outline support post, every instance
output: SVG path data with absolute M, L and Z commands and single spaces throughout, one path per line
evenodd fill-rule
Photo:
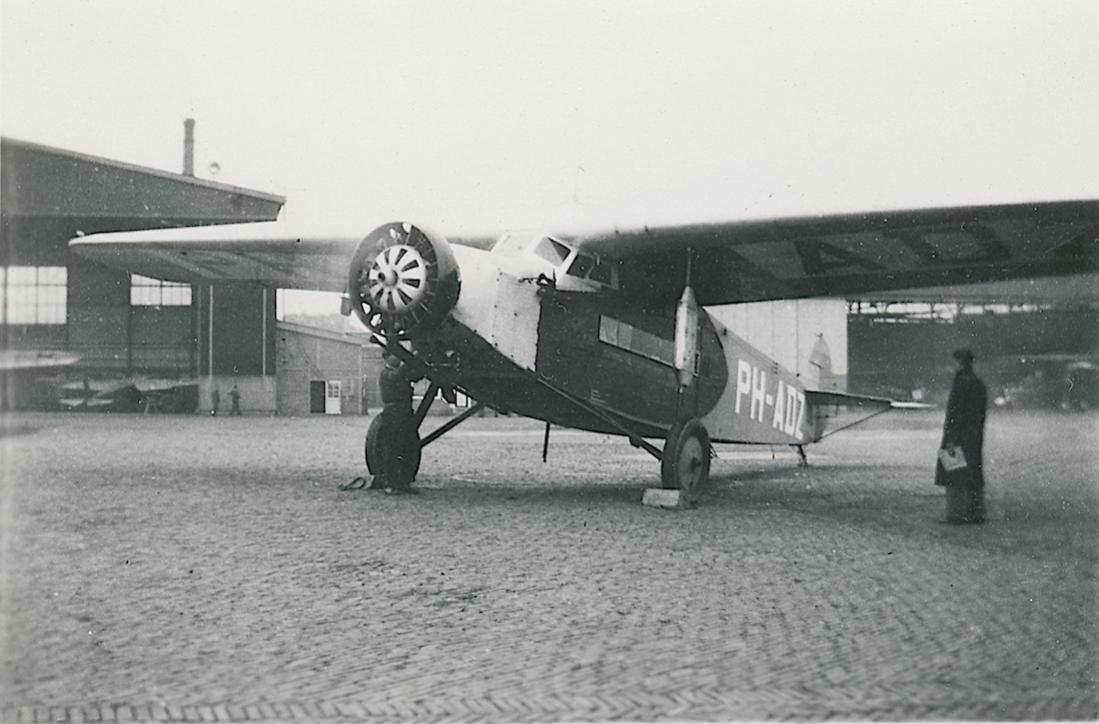
M 551 424 L 547 419 L 545 426 L 543 445 L 542 452 L 542 462 L 546 464 L 548 457 L 548 452 L 550 433 Z

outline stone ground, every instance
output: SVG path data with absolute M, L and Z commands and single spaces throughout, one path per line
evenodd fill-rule
M 886 415 L 810 448 L 812 467 L 800 471 L 785 451 L 722 449 L 710 491 L 696 511 L 658 511 L 639 504 L 644 486 L 657 483 L 657 464 L 619 439 L 555 430 L 548 465 L 540 463 L 541 425 L 525 420 L 478 418 L 425 450 L 419 497 L 336 490 L 360 468 L 364 418 L 229 418 L 80 414 L 18 415 L 2 420 L 0 444 L 0 720 L 9 721 L 417 720 L 512 721 L 803 719 L 1096 719 L 1099 642 L 1097 567 L 1099 419 L 1092 415 L 996 413 L 988 430 L 989 525 L 943 526 L 944 494 L 930 483 L 942 411 Z

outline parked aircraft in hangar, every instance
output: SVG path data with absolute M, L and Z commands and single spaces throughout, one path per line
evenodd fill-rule
M 660 460 L 663 485 L 695 497 L 708 478 L 712 442 L 802 446 L 820 440 L 828 408 L 844 403 L 885 410 L 895 402 L 825 390 L 827 368 L 815 380 L 784 369 L 707 314 L 706 305 L 821 296 L 850 296 L 861 292 L 1087 272 L 1099 270 L 1099 200 L 894 211 L 626 229 L 571 235 L 509 233 L 497 238 L 450 238 L 411 221 L 386 223 L 365 235 L 296 234 L 277 222 L 86 236 L 70 242 L 77 254 L 153 277 L 190 284 L 246 279 L 277 287 L 343 291 L 345 313 L 354 312 L 381 346 L 424 369 L 431 383 L 448 395 L 459 389 L 482 405 L 568 427 L 622 435 Z M 414 451 L 436 438 L 410 430 L 405 445 Z

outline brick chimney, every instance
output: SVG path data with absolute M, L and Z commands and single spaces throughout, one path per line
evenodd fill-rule
M 184 122 L 183 175 L 193 177 L 194 175 L 194 129 L 195 121 L 191 118 L 186 118 Z

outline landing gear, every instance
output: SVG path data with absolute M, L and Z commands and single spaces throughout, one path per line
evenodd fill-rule
M 409 487 L 416 477 L 421 463 L 422 448 L 440 438 L 466 420 L 482 411 L 486 405 L 478 402 L 421 439 L 418 431 L 437 389 L 433 385 L 413 417 L 403 413 L 403 410 L 393 411 L 385 409 L 371 420 L 364 442 L 364 456 L 367 468 L 373 479 L 369 482 L 360 476 L 339 488 L 343 490 L 363 489 L 378 490 L 390 489 L 416 492 Z
M 809 463 L 807 457 L 804 447 L 804 445 L 794 445 L 797 451 L 799 456 L 799 460 L 798 467 L 808 467 Z
M 661 475 L 663 488 L 678 490 L 691 501 L 697 500 L 706 486 L 710 469 L 711 449 L 709 436 L 703 424 L 697 419 L 692 419 L 685 422 L 676 424 L 668 433 L 661 461 Z
M 368 489 L 407 488 L 415 479 L 421 463 L 421 444 L 415 419 L 392 409 L 385 409 L 371 421 L 365 440 L 364 455 L 368 470 L 374 477 Z

